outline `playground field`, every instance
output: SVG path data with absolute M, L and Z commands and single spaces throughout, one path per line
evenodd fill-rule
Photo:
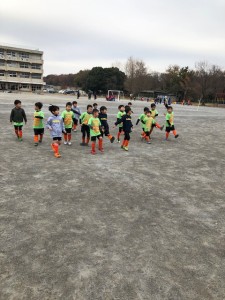
M 90 147 L 80 147 L 81 135 L 80 130 L 72 135 L 72 146 L 61 145 L 61 159 L 54 158 L 50 145 L 50 133 L 46 130 L 43 143 L 35 148 L 33 144 L 32 115 L 35 101 L 43 101 L 46 118 L 50 115 L 47 104 L 58 104 L 62 111 L 66 102 L 74 100 L 73 96 L 22 94 L 6 94 L 0 93 L 0 179 L 0 299 L 7 300 L 157 300 L 165 299 L 172 300 L 223 300 L 225 296 L 225 147 L 225 110 L 220 108 L 194 107 L 174 105 L 175 125 L 180 136 L 176 140 L 172 135 L 168 142 L 163 141 L 165 133 L 154 129 L 151 146 L 146 144 L 140 140 L 141 127 L 135 125 L 137 118 L 147 103 L 137 101 L 133 103 L 133 121 L 134 127 L 128 153 L 121 149 L 119 144 L 104 139 L 105 154 L 98 153 L 94 157 L 90 153 Z M 18 143 L 9 120 L 9 115 L 15 99 L 20 99 L 28 117 L 28 123 L 24 128 L 24 141 Z M 109 123 L 112 128 L 119 103 L 97 99 L 99 107 L 103 104 L 108 106 Z M 159 123 L 164 124 L 165 107 L 158 105 Z M 83 112 L 88 103 L 94 102 L 80 97 L 79 104 Z M 117 129 L 112 129 L 110 133 L 117 134 Z

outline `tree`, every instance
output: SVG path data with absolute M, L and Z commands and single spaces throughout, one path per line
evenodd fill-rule
M 90 70 L 80 70 L 76 75 L 75 73 L 74 80 L 75 86 L 83 90 L 87 90 L 87 82 L 88 76 L 90 72 Z

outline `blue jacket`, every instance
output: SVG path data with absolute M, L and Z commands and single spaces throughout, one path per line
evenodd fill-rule
M 53 129 L 50 132 L 52 138 L 57 137 L 62 137 L 62 132 L 66 131 L 65 130 L 64 123 L 62 118 L 59 114 L 58 116 L 53 115 L 49 117 L 47 121 L 46 126 L 49 129 Z

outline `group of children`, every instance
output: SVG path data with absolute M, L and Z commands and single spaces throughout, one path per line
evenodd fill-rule
M 98 150 L 103 153 L 103 136 L 106 136 L 112 144 L 115 140 L 115 137 L 110 134 L 107 118 L 107 109 L 105 106 L 101 106 L 99 111 L 97 103 L 87 105 L 87 111 L 82 113 L 76 101 L 66 103 L 66 108 L 60 115 L 58 106 L 54 105 L 49 105 L 49 110 L 52 115 L 47 119 L 46 128 L 49 129 L 52 140 L 51 146 L 56 158 L 62 157 L 59 152 L 59 147 L 62 141 L 62 136 L 64 136 L 64 145 L 71 145 L 72 130 L 77 131 L 78 122 L 80 123 L 82 135 L 82 139 L 81 146 L 88 146 L 91 139 L 91 154 L 96 154 L 96 142 L 98 139 Z M 117 142 L 120 143 L 120 137 L 122 133 L 124 137 L 121 148 L 127 151 L 133 126 L 131 116 L 133 112 L 131 106 L 133 105 L 129 102 L 127 106 L 119 105 L 118 110 L 117 119 L 114 125 L 114 129 L 118 124 Z M 155 103 L 151 103 L 151 108 L 145 107 L 143 112 L 139 117 L 136 123 L 137 126 L 140 121 L 141 123 L 142 131 L 141 136 L 142 140 L 145 140 L 147 144 L 151 144 L 151 134 L 154 128 L 155 127 L 163 131 L 164 126 L 162 126 L 155 120 L 158 115 Z M 34 145 L 37 146 L 41 143 L 43 138 L 45 125 L 44 122 L 44 114 L 42 111 L 43 104 L 40 102 L 35 103 L 35 108 L 33 124 L 34 136 Z M 15 107 L 11 110 L 10 122 L 14 124 L 15 132 L 19 141 L 22 141 L 22 132 L 23 122 L 27 122 L 25 111 L 21 106 L 21 101 L 16 99 L 14 103 Z M 165 114 L 166 120 L 166 136 L 165 140 L 168 140 L 170 132 L 172 131 L 176 139 L 179 136 L 176 131 L 174 125 L 174 115 L 172 106 L 166 105 L 167 113 Z

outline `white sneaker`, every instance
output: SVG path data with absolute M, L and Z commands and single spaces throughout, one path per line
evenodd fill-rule
M 67 141 L 64 141 L 64 145 L 67 145 L 68 144 Z
M 69 140 L 68 145 L 72 145 L 72 144 Z
M 77 132 L 76 128 L 75 130 L 74 128 L 73 132 Z

